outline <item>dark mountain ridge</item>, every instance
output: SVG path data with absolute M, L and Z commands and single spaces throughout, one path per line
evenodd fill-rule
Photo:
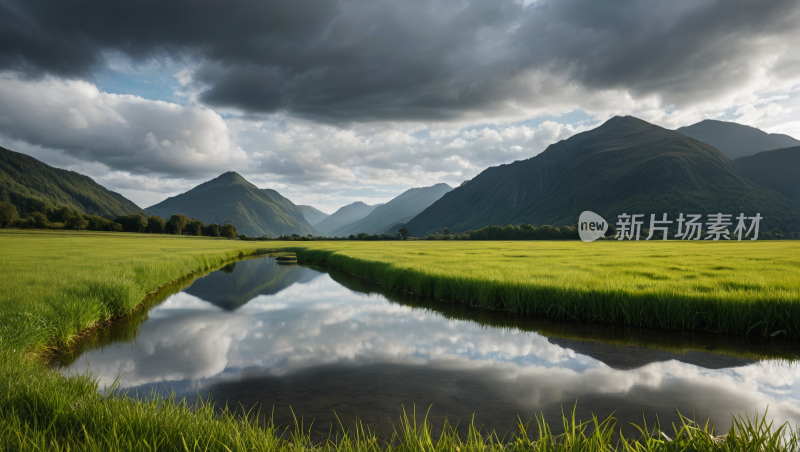
M 574 224 L 582 210 L 594 211 L 614 223 L 618 214 L 627 213 L 655 214 L 668 213 L 673 220 L 680 213 L 761 213 L 768 225 L 778 226 L 800 223 L 800 215 L 783 196 L 773 197 L 756 184 L 746 180 L 735 170 L 730 160 L 714 147 L 676 132 L 628 116 L 613 118 L 596 128 L 551 145 L 542 153 L 532 158 L 490 168 L 447 194 L 406 224 L 412 235 L 421 236 L 448 228 L 454 231 L 468 231 L 491 225 L 521 224 L 550 225 Z
M 786 148 L 760 152 L 751 156 L 743 157 L 733 160 L 734 167 L 746 178 L 761 186 L 774 190 L 787 198 L 796 202 L 800 202 L 800 146 Z
M 753 155 L 761 151 L 770 150 L 795 146 L 800 146 L 800 141 L 790 136 L 782 134 L 771 134 L 756 128 L 732 122 L 713 120 L 704 120 L 696 124 L 676 129 L 676 131 L 690 137 L 713 146 L 732 160 L 742 157 Z

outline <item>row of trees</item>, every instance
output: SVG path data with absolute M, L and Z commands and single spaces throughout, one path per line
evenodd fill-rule
M 127 232 L 221 237 L 232 239 L 237 237 L 236 228 L 231 224 L 225 224 L 221 226 L 215 223 L 206 225 L 201 221 L 181 214 L 172 215 L 169 220 L 156 216 L 147 217 L 141 214 L 136 214 L 117 217 L 113 220 L 94 215 L 82 214 L 66 206 L 45 206 L 42 212 L 35 211 L 21 218 L 18 212 L 16 206 L 6 201 L 0 201 L 0 227 L 5 228 L 13 227 L 25 229 L 59 229 Z
M 159 234 L 163 233 L 177 235 L 186 235 L 216 237 L 224 237 L 230 239 L 236 238 L 237 234 L 236 228 L 231 224 L 226 224 L 222 226 L 215 223 L 206 225 L 201 221 L 196 219 L 190 218 L 182 214 L 176 214 L 171 216 L 169 220 L 165 220 L 158 216 L 146 217 L 140 214 L 135 214 L 131 215 L 118 217 L 114 222 L 122 225 L 122 230 L 128 232 L 152 233 Z
M 538 227 L 527 224 L 522 224 L 516 227 L 510 224 L 504 227 L 492 225 L 476 230 L 471 230 L 458 233 L 453 233 L 447 228 L 443 229 L 443 233 L 436 232 L 427 236 L 418 238 L 421 240 L 542 240 L 579 239 L 579 235 L 577 225 L 571 226 L 563 226 L 559 228 L 548 225 Z M 608 231 L 612 236 L 615 231 Z
M 66 206 L 42 206 L 41 211 L 34 211 L 21 217 L 15 205 L 5 201 L 0 201 L 0 227 L 5 228 L 15 227 L 25 229 L 62 229 L 85 230 L 107 231 L 122 230 L 121 226 L 117 225 L 111 220 L 95 215 L 81 214 Z
M 538 227 L 527 224 L 522 224 L 516 227 L 510 224 L 504 227 L 492 225 L 476 230 L 472 230 L 460 233 L 453 234 L 446 227 L 443 234 L 438 232 L 418 239 L 427 240 L 557 240 L 561 239 L 574 240 L 580 240 L 577 224 L 570 226 L 562 226 L 558 228 L 548 225 Z M 768 231 L 759 233 L 759 240 L 790 239 L 800 239 L 800 232 L 791 232 L 785 233 L 777 228 Z M 605 240 L 617 240 L 615 236 L 617 232 L 615 225 L 610 224 L 605 236 Z M 649 235 L 649 229 L 642 228 L 640 232 L 640 240 L 646 239 Z M 661 232 L 655 232 L 651 240 L 661 240 L 663 237 Z M 672 239 L 678 230 L 671 230 L 668 237 Z M 706 231 L 702 231 L 701 240 L 707 236 Z M 735 235 L 731 233 L 731 238 L 736 239 Z
M 385 234 L 387 233 L 378 234 L 374 234 L 360 233 L 356 235 L 351 235 L 347 238 L 350 240 L 358 240 L 375 241 L 398 240 L 402 240 L 404 239 L 401 234 L 398 232 L 393 235 Z
M 346 239 L 353 240 L 364 240 L 368 241 L 379 240 L 542 240 L 565 239 L 579 239 L 578 231 L 576 226 L 564 226 L 557 228 L 548 225 L 537 227 L 527 224 L 523 224 L 517 227 L 510 225 L 503 227 L 491 225 L 480 229 L 453 234 L 449 228 L 444 228 L 443 233 L 438 232 L 422 237 L 412 237 L 410 232 L 405 226 L 392 235 L 384 233 L 380 234 L 372 234 L 362 233 L 351 235 Z M 616 234 L 613 229 L 610 234 Z
M 252 241 L 279 241 L 277 240 L 286 241 L 303 241 L 322 240 L 328 238 L 318 237 L 313 237 L 310 233 L 306 236 L 302 236 L 297 234 L 287 235 L 282 235 L 275 238 L 266 236 L 254 237 L 247 236 L 243 234 L 239 235 L 239 239 L 243 240 Z

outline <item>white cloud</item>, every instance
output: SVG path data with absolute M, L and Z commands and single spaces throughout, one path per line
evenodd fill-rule
M 789 135 L 799 140 L 800 140 L 800 121 L 791 121 L 766 128 L 763 130 L 769 133 L 777 133 Z
M 235 169 L 244 166 L 245 154 L 234 145 L 224 120 L 212 110 L 196 106 L 182 106 L 161 101 L 153 101 L 130 95 L 117 95 L 100 92 L 95 85 L 87 82 L 52 79 L 38 80 L 22 80 L 8 73 L 0 75 L 0 111 L 8 112 L 0 123 L 0 133 L 9 138 L 45 148 L 56 149 L 79 160 L 102 163 L 114 170 L 136 173 L 168 174 L 174 177 L 188 174 L 193 177 L 215 175 L 221 167 Z
M 298 204 L 310 204 L 333 211 L 342 205 L 357 200 L 369 203 L 385 202 L 408 188 L 431 185 L 443 182 L 455 187 L 463 181 L 472 178 L 487 167 L 532 157 L 544 150 L 548 145 L 587 128 L 547 121 L 535 127 L 520 125 L 483 125 L 476 128 L 460 125 L 438 126 L 434 129 L 427 124 L 387 123 L 354 124 L 345 129 L 298 119 L 288 119 L 275 114 L 258 119 L 231 118 L 227 121 L 238 138 L 238 144 L 253 159 L 254 170 L 248 174 L 256 184 L 275 188 Z

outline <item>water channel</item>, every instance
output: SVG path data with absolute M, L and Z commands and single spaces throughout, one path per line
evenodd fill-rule
M 314 267 L 279 264 L 273 257 L 243 260 L 198 279 L 139 317 L 105 330 L 68 355 L 62 356 L 53 364 L 68 375 L 90 371 L 99 379 L 101 389 L 120 377 L 120 388 L 141 394 L 175 391 L 179 397 L 212 396 L 220 405 L 258 407 L 278 424 L 291 424 L 294 413 L 324 432 L 339 418 L 347 424 L 357 417 L 381 432 L 390 432 L 402 408 L 429 411 L 435 422 L 445 416 L 464 425 L 474 417 L 476 423 L 503 432 L 541 412 L 553 422 L 560 422 L 561 410 L 571 411 L 577 400 L 577 416 L 587 421 L 593 411 L 602 417 L 614 413 L 620 424 L 647 421 L 678 422 L 676 411 L 703 420 L 710 418 L 720 433 L 728 430 L 731 413 L 751 414 L 769 407 L 768 418 L 800 424 L 800 348 L 797 344 L 707 333 L 673 332 L 551 321 L 466 307 L 388 291 L 341 273 Z

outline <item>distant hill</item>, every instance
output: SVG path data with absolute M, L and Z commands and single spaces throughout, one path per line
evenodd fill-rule
M 585 210 L 595 211 L 614 224 L 619 213 L 655 214 L 668 213 L 673 220 L 680 213 L 761 213 L 765 218 L 761 227 L 793 228 L 800 224 L 800 215 L 785 197 L 771 194 L 741 176 L 727 157 L 712 146 L 673 131 L 628 116 L 613 118 L 600 126 L 549 146 L 544 152 L 530 159 L 490 168 L 445 195 L 406 225 L 413 236 L 423 236 L 449 227 L 453 232 L 477 229 L 489 225 L 526 224 L 562 226 L 575 224 L 580 213 Z
M 734 167 L 746 178 L 764 187 L 772 189 L 794 201 L 800 201 L 800 146 L 761 152 L 754 155 L 740 158 L 733 160 Z
M 347 236 L 360 233 L 375 234 L 384 232 L 399 223 L 406 223 L 412 219 L 452 189 L 449 185 L 442 183 L 427 187 L 409 189 L 385 204 L 377 207 L 365 217 L 354 222 L 333 230 L 330 235 L 337 236 Z M 398 230 L 387 231 L 393 233 Z
M 285 234 L 320 235 L 319 231 L 309 224 L 298 207 L 274 190 L 258 188 L 234 172 L 227 172 L 216 178 L 200 185 L 187 192 L 168 199 L 147 209 L 147 211 L 166 219 L 175 214 L 182 214 L 202 221 L 207 224 L 212 223 L 231 223 L 237 228 L 237 232 L 250 236 L 276 236 Z
M 333 236 L 332 231 L 365 217 L 375 209 L 379 205 L 368 205 L 359 201 L 342 207 L 325 219 L 315 225 L 325 236 Z
M 800 141 L 790 136 L 782 134 L 770 134 L 756 128 L 732 122 L 713 120 L 705 120 L 693 125 L 679 128 L 676 131 L 697 140 L 708 144 L 716 148 L 731 159 L 735 159 L 746 156 L 753 155 L 761 151 L 790 147 L 800 145 Z
M 320 211 L 312 206 L 304 205 L 300 205 L 296 206 L 301 210 L 305 219 L 312 225 L 316 224 L 330 216 L 330 215 Z
M 20 214 L 24 214 L 39 211 L 43 212 L 47 206 L 65 205 L 79 212 L 111 218 L 138 213 L 142 213 L 142 209 L 121 195 L 106 189 L 87 176 L 71 171 L 54 168 L 32 157 L 0 147 L 0 200 L 10 202 L 16 206 Z

